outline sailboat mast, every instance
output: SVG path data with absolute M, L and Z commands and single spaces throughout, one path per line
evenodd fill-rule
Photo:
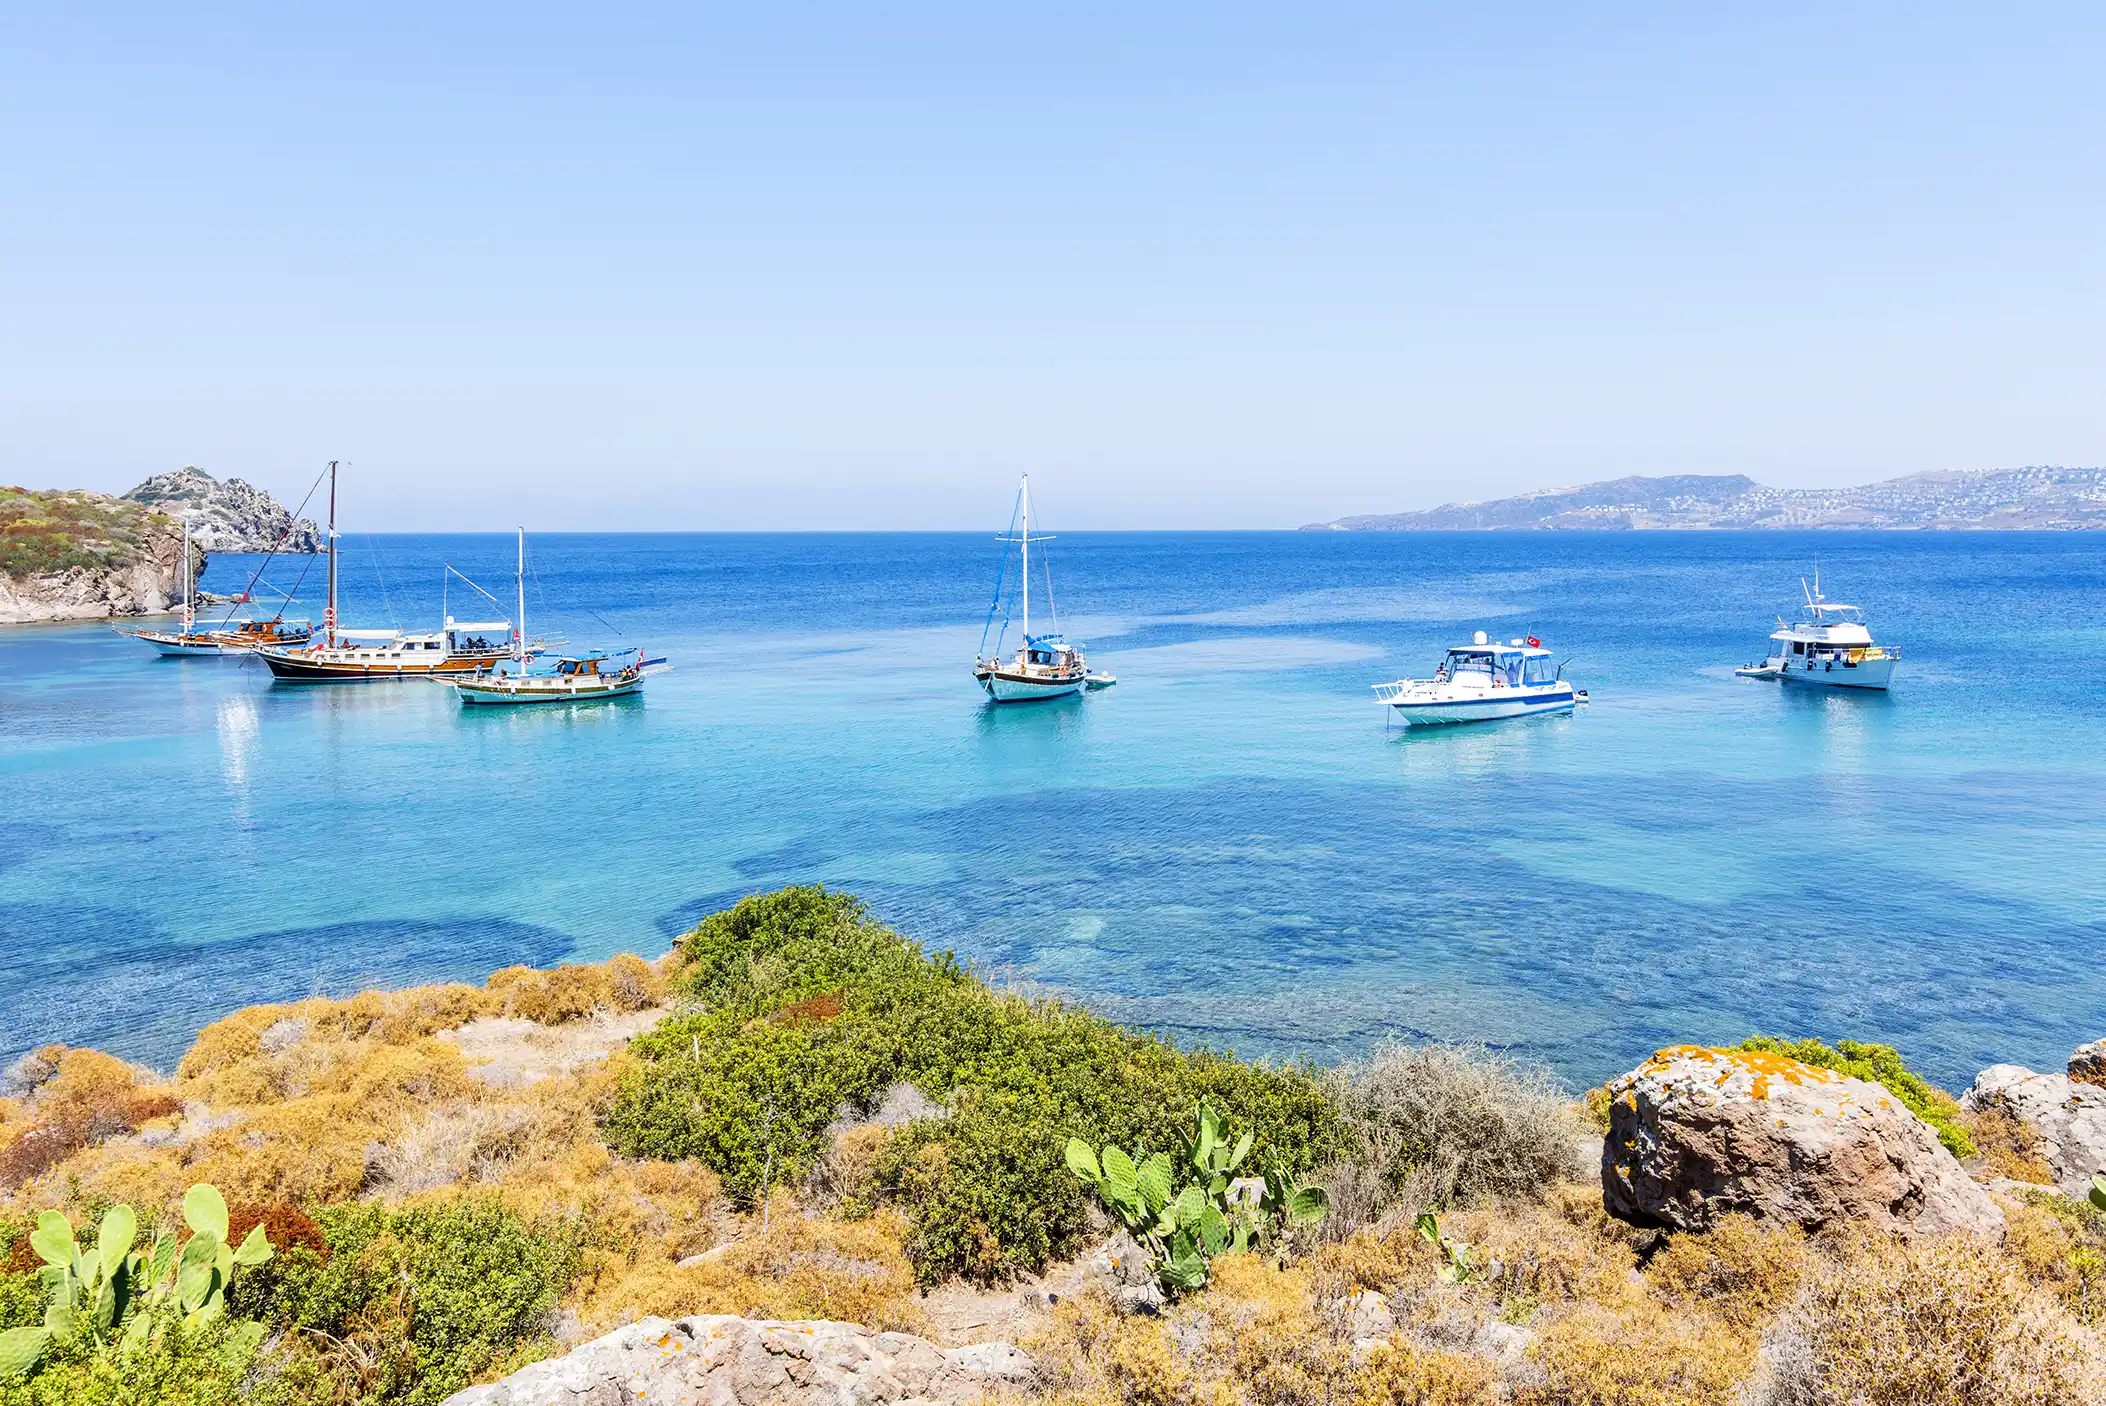
M 526 660 L 525 630 L 524 579 L 524 531 L 523 526 L 518 529 L 517 598 L 516 654 L 523 674 Z
M 330 461 L 330 488 L 328 518 L 328 547 L 327 600 L 325 611 L 325 646 L 333 648 L 336 642 L 338 587 L 337 537 L 335 521 L 337 461 Z
M 182 617 L 184 634 L 190 633 L 194 624 L 193 579 L 191 565 L 190 528 L 187 513 L 183 519 L 183 563 L 184 599 Z
M 1023 633 L 1027 650 L 1029 645 L 1030 611 L 1029 518 L 1028 473 L 1023 476 L 1021 492 L 1022 596 Z

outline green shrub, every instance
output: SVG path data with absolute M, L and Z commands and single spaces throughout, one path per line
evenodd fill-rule
M 1738 1049 L 1779 1054 L 1851 1077 L 1882 1085 L 1895 1095 L 1908 1109 L 1933 1127 L 1942 1143 L 1956 1158 L 1974 1157 L 1976 1148 L 1959 1120 L 1957 1103 L 1907 1068 L 1895 1048 L 1845 1039 L 1832 1047 L 1816 1039 L 1789 1040 L 1757 1035 L 1744 1040 Z
M 844 1110 L 867 1110 L 895 1083 L 906 1081 L 947 1106 L 946 1115 L 901 1127 L 878 1158 L 872 1184 L 911 1215 L 909 1248 L 924 1283 L 959 1274 L 988 1281 L 1033 1271 L 1076 1246 L 1087 1224 L 1083 1189 L 1064 1169 L 1060 1151 L 1071 1136 L 1149 1151 L 1178 1149 L 1194 1104 L 1232 1108 L 1264 1132 L 1260 1152 L 1291 1171 L 1305 1171 L 1338 1148 L 1339 1121 L 1308 1071 L 1251 1064 L 1209 1052 L 1187 1052 L 1054 1002 L 1029 1001 L 988 991 L 946 953 L 933 956 L 870 917 L 859 901 L 818 888 L 796 888 L 747 899 L 682 938 L 683 984 L 701 1009 L 667 1021 L 631 1046 L 639 1064 L 625 1078 L 604 1126 L 609 1142 L 628 1155 L 699 1159 L 718 1173 L 732 1198 L 752 1205 L 772 1186 L 804 1177 L 824 1151 L 828 1125 Z
M 294 1393 L 374 1403 L 440 1402 L 487 1368 L 527 1360 L 549 1346 L 546 1321 L 580 1266 L 581 1230 L 571 1221 L 530 1226 L 493 1198 L 460 1200 L 391 1211 L 370 1204 L 325 1208 L 316 1215 L 331 1248 L 327 1261 L 305 1246 L 288 1250 L 238 1292 L 235 1305 L 292 1334 L 304 1356 L 284 1366 L 285 1381 Z
M 234 1406 L 291 1406 L 309 1400 L 254 1376 L 259 1347 L 253 1334 L 242 1332 L 243 1326 L 223 1317 L 197 1327 L 186 1327 L 179 1318 L 138 1346 L 100 1352 L 86 1336 L 54 1341 L 39 1372 L 29 1378 L 0 1382 L 0 1406 Z

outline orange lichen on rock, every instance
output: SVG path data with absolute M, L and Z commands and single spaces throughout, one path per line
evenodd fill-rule
M 1678 1045 L 1660 1049 L 1626 1079 L 1665 1074 L 1679 1064 L 1693 1062 L 1719 1065 L 1718 1073 L 1710 1082 L 1723 1089 L 1737 1073 L 1751 1075 L 1750 1092 L 1754 1098 L 1768 1099 L 1774 1082 L 1782 1082 L 1797 1086 L 1840 1083 L 1843 1077 L 1835 1072 L 1806 1064 L 1790 1057 L 1769 1052 L 1687 1045 Z M 1628 1105 L 1635 1108 L 1635 1093 L 1627 1088 L 1624 1097 Z

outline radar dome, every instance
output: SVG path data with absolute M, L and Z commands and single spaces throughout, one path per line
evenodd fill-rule
M 1473 636 L 1473 643 L 1480 646 L 1486 644 L 1488 639 L 1486 632 L 1482 630 L 1477 630 Z

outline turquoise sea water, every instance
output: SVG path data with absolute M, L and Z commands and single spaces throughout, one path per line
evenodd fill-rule
M 2084 534 L 1082 534 L 1052 548 L 1063 626 L 1120 685 L 1071 701 L 991 708 L 968 677 L 999 550 L 986 535 L 545 537 L 532 539 L 531 627 L 581 643 L 644 643 L 676 662 L 643 699 L 591 708 L 466 712 L 434 686 L 276 687 L 256 661 L 160 658 L 96 625 L 0 629 L 0 1048 L 86 1042 L 167 1065 L 203 1021 L 243 1004 L 667 946 L 672 935 L 745 892 L 813 880 L 859 892 L 882 917 L 1006 980 L 1058 991 L 1115 1017 L 1244 1052 L 1341 1056 L 1384 1034 L 1490 1040 L 1591 1083 L 1671 1040 L 1731 1040 L 1754 1030 L 1884 1039 L 1949 1084 L 1998 1059 L 2055 1067 L 2074 1043 L 2106 1033 L 2106 540 Z M 1367 685 L 1428 667 L 1477 628 L 1544 637 L 1595 701 L 1575 716 L 1403 733 L 1385 729 Z M 1858 600 L 1906 657 L 1891 696 L 1856 696 L 1734 680 L 1817 560 L 1831 597 Z M 509 537 L 349 538 L 345 624 L 435 623 L 444 562 L 510 596 Z M 207 588 L 237 590 L 255 559 L 215 557 Z M 298 588 L 319 617 L 319 565 Z M 272 565 L 290 588 L 306 560 Z

